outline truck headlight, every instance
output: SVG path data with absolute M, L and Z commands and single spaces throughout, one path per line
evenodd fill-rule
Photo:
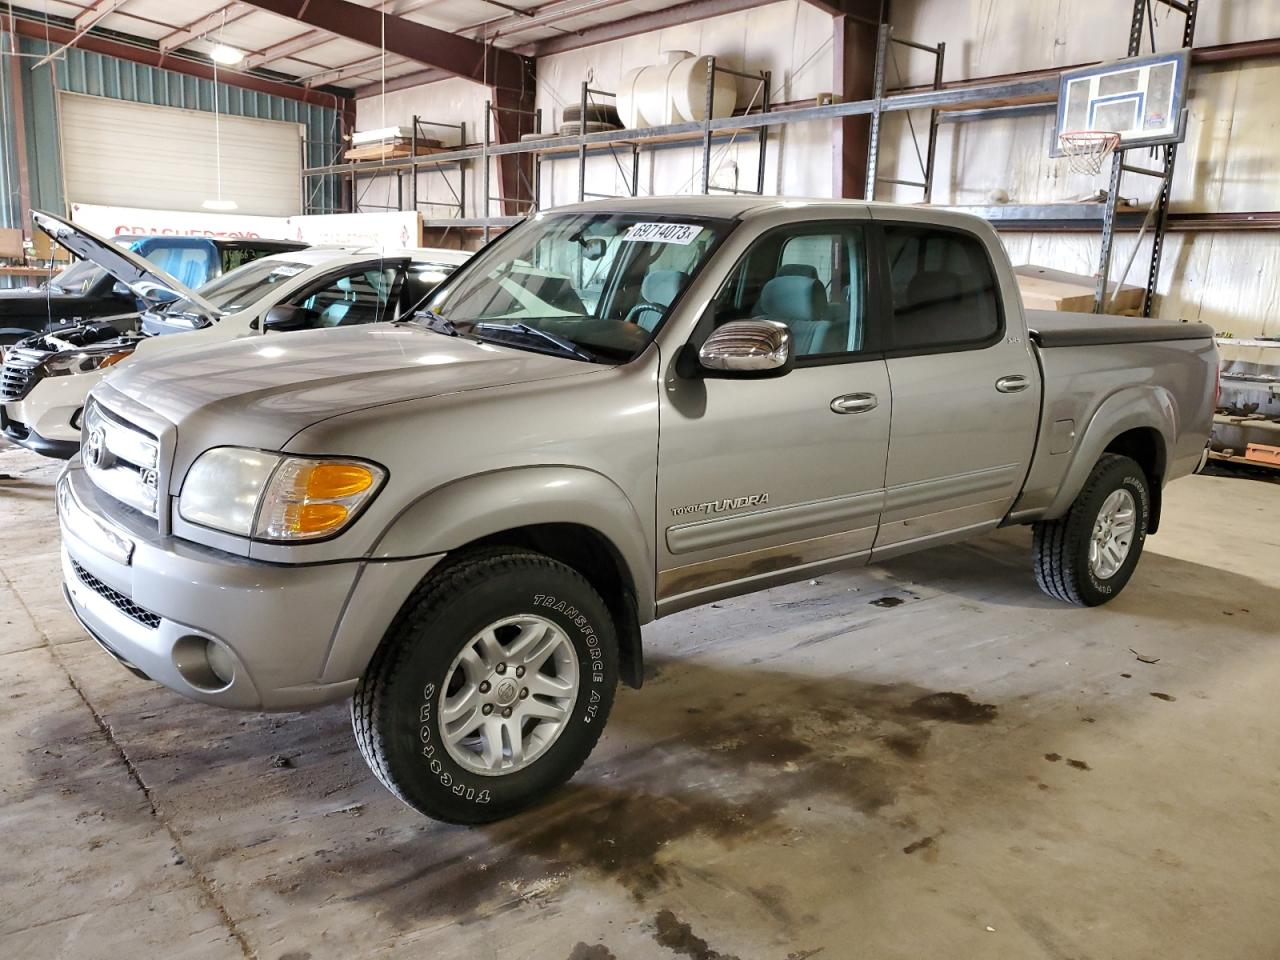
M 184 520 L 241 536 L 274 541 L 308 540 L 334 535 L 347 526 L 380 489 L 387 471 L 374 464 L 358 460 L 300 457 L 234 447 L 220 447 L 204 452 L 190 468 L 179 496 L 179 514 Z
M 122 349 L 117 347 L 110 350 L 72 352 L 57 354 L 46 360 L 43 365 L 46 375 L 51 376 L 70 375 L 89 372 L 111 366 L 131 356 L 134 348 Z

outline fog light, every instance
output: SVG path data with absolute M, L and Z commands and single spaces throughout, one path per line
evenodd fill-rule
M 175 666 L 185 681 L 195 688 L 204 692 L 219 692 L 229 687 L 235 677 L 235 662 L 230 652 L 224 645 L 210 638 L 199 636 L 187 636 L 182 638 L 173 646 L 172 657 Z
M 206 655 L 209 666 L 214 675 L 226 685 L 230 685 L 234 678 L 235 672 L 235 666 L 229 652 L 225 647 L 213 640 L 208 640 L 206 646 Z

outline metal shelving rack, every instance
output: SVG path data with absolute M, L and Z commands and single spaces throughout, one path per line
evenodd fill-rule
M 484 181 L 484 217 L 465 217 L 465 174 L 459 191 L 456 217 L 423 219 L 426 227 L 482 230 L 487 240 L 490 229 L 510 227 L 520 216 L 490 216 L 489 201 L 526 204 L 529 212 L 539 209 L 542 163 L 576 155 L 579 199 L 597 196 L 585 190 L 587 157 L 612 152 L 616 161 L 620 145 L 631 152 L 631 175 L 623 177 L 632 196 L 638 195 L 641 151 L 697 146 L 702 150 L 701 194 L 721 189 L 712 185 L 712 146 L 749 133 L 757 138 L 760 158 L 755 192 L 733 189 L 729 192 L 764 194 L 766 145 L 772 129 L 789 124 L 839 120 L 854 116 L 870 116 L 866 196 L 873 197 L 877 182 L 919 187 L 927 204 L 932 198 L 939 125 L 1048 113 L 1057 101 L 1060 70 L 983 82 L 944 84 L 945 43 L 930 45 L 895 36 L 891 26 L 879 22 L 872 98 L 862 100 L 780 109 L 771 102 L 770 73 L 748 74 L 723 67 L 711 59 L 707 73 L 707 119 L 630 129 L 538 137 L 513 143 L 493 144 L 488 119 L 493 108 L 487 101 L 485 134 L 480 144 L 462 144 L 456 149 L 389 163 L 343 163 L 306 169 L 303 177 L 349 176 L 354 199 L 357 178 L 396 169 L 417 171 L 480 162 Z M 1169 198 L 1176 148 L 1167 145 L 1158 171 L 1134 167 L 1117 154 L 1111 173 L 1111 185 L 1105 204 L 1045 204 L 963 208 L 987 217 L 1002 229 L 1047 229 L 1102 230 L 1102 252 L 1096 303 L 1100 309 L 1108 282 L 1115 230 L 1139 229 L 1137 244 L 1150 226 L 1154 240 L 1143 310 L 1149 315 L 1165 234 L 1170 227 Z M 923 170 L 921 182 L 878 176 L 881 125 L 885 114 L 928 109 L 930 116 L 925 151 L 915 148 Z M 534 176 L 529 199 L 492 198 L 489 189 L 489 161 L 497 156 L 533 155 Z M 886 69 L 894 43 L 931 54 L 935 57 L 933 80 L 929 87 L 887 90 Z M 752 102 L 744 113 L 722 118 L 710 118 L 715 76 L 720 71 L 759 82 L 763 94 L 759 108 Z M 1159 176 L 1162 181 L 1158 198 L 1146 217 L 1117 209 L 1121 179 L 1125 172 Z M 1151 4 L 1160 3 L 1187 16 L 1183 45 L 1192 45 L 1198 0 L 1134 0 L 1128 55 L 1137 56 Z M 579 94 L 584 119 L 589 104 L 615 95 L 583 83 Z M 1174 216 L 1174 228 L 1199 228 L 1193 218 Z M 1208 225 L 1223 229 L 1243 225 L 1227 218 Z M 541 131 L 541 113 L 537 113 L 534 130 Z
M 1129 173 L 1158 178 L 1160 184 L 1155 202 L 1150 208 L 1140 227 L 1129 262 L 1116 285 L 1117 293 L 1124 281 L 1148 226 L 1152 227 L 1152 249 L 1145 281 L 1142 315 L 1149 318 L 1158 279 L 1164 239 L 1168 227 L 1169 205 L 1177 148 L 1175 143 L 1154 148 L 1162 160 L 1158 169 L 1132 165 L 1125 160 L 1126 150 L 1117 150 L 1113 156 L 1102 226 L 1102 240 L 1094 309 L 1095 314 L 1104 312 L 1110 278 L 1117 209 L 1123 175 Z M 1140 55 L 1145 23 L 1150 26 L 1150 42 L 1154 51 L 1154 28 L 1152 4 L 1160 3 L 1184 15 L 1185 21 L 1181 47 L 1189 49 L 1193 44 L 1199 0 L 1134 0 L 1127 55 L 1132 57 Z

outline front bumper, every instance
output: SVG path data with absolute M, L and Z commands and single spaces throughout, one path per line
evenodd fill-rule
M 102 379 L 103 373 L 93 371 L 82 374 L 41 378 L 22 399 L 3 403 L 3 433 L 13 442 L 47 456 L 70 458 L 80 447 L 80 418 L 86 398 L 91 388 Z
M 99 495 L 78 464 L 70 464 L 57 481 L 64 589 L 72 610 L 89 633 L 127 667 L 191 699 L 234 708 L 288 710 L 339 701 L 348 697 L 401 604 L 440 556 L 390 562 L 355 561 L 303 566 L 262 564 L 157 533 L 151 521 Z M 222 651 L 221 677 L 209 668 L 206 652 L 210 643 Z
M 69 459 L 79 451 L 80 445 L 79 440 L 52 439 L 41 434 L 24 421 L 12 418 L 8 412 L 8 407 L 17 407 L 17 404 L 0 404 L 0 434 L 11 442 L 41 455 L 58 459 Z

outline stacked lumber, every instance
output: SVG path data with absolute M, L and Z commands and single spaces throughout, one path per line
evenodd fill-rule
M 1026 308 L 1071 312 L 1092 312 L 1097 280 L 1094 276 L 1082 275 L 1035 265 L 1022 265 L 1014 268 Z M 1108 314 L 1134 316 L 1139 314 L 1142 308 L 1143 288 L 1126 284 L 1117 296 L 1114 282 L 1108 286 Z

